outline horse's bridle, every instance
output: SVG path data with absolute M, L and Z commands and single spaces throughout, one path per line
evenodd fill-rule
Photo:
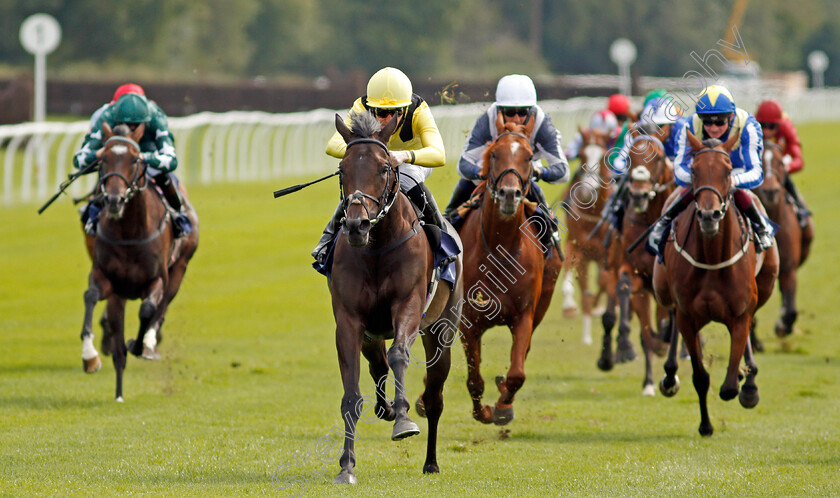
M 488 169 L 488 190 L 494 200 L 497 200 L 498 194 L 497 186 L 499 181 L 506 175 L 510 173 L 515 174 L 519 181 L 524 195 L 527 195 L 530 188 L 530 180 L 533 175 L 533 166 L 532 162 L 533 156 L 533 152 L 528 159 L 529 169 L 527 179 L 523 177 L 516 168 L 511 167 L 504 170 L 494 178 L 493 175 L 493 165 L 494 157 L 491 153 L 491 162 Z M 511 131 L 507 131 L 500 134 L 493 143 L 494 145 L 504 136 L 509 135 L 513 135 L 524 139 L 530 148 L 530 141 L 524 134 Z
M 693 187 L 694 177 L 692 174 L 692 184 L 695 208 L 698 213 L 701 211 L 697 203 L 697 194 L 705 190 L 708 190 L 712 192 L 718 197 L 721 202 L 721 208 L 713 211 L 712 215 L 714 219 L 719 220 L 723 218 L 728 208 L 728 204 L 733 200 L 734 190 L 732 186 L 732 178 L 729 174 L 727 178 L 729 185 L 726 196 L 722 195 L 714 186 L 705 185 L 698 188 Z M 714 148 L 705 148 L 695 153 L 694 156 L 709 152 L 715 152 L 723 154 L 729 159 L 729 153 L 723 150 Z
M 343 182 L 339 181 L 343 217 L 341 221 L 342 226 L 347 218 L 347 210 L 350 204 L 357 202 L 362 205 L 372 226 L 374 226 L 386 216 L 398 196 L 399 188 L 399 181 L 398 166 L 394 167 L 388 159 L 387 166 L 388 176 L 383 192 L 379 198 L 376 198 L 371 195 L 358 190 L 349 196 L 345 195 Z M 368 143 L 376 145 L 382 148 L 390 159 L 390 152 L 386 144 L 374 138 L 360 138 L 347 143 L 346 150 L 354 145 Z M 367 206 L 363 201 L 364 198 L 370 199 L 379 206 L 383 206 L 379 211 L 375 219 L 370 220 L 370 212 Z M 393 185 L 391 185 L 391 176 L 393 172 Z
M 654 199 L 658 194 L 666 190 L 671 183 L 671 182 L 662 185 L 661 181 L 664 175 L 666 166 L 664 154 L 660 156 L 657 152 L 656 157 L 656 162 L 659 166 L 656 171 L 656 175 L 650 174 L 652 186 L 650 190 L 641 196 L 647 195 L 650 200 Z M 639 141 L 648 141 L 660 146 L 664 152 L 664 144 L 656 137 L 648 135 L 640 135 L 634 139 L 631 148 Z M 628 174 L 632 173 L 628 165 Z M 630 192 L 631 197 L 635 197 L 634 195 Z
M 106 195 L 105 188 L 105 181 L 111 177 L 116 177 L 123 181 L 127 187 L 125 193 L 119 198 L 122 202 L 127 204 L 133 196 L 142 191 L 147 187 L 146 173 L 148 169 L 148 166 L 139 155 L 133 162 L 133 164 L 141 163 L 142 167 L 135 169 L 135 175 L 130 181 L 122 174 L 117 172 L 101 173 L 104 162 L 100 167 L 100 176 L 95 189 L 99 191 L 99 195 Z M 105 147 L 114 142 L 123 142 L 132 146 L 139 152 L 141 151 L 139 144 L 130 138 L 118 135 L 110 137 L 104 144 Z M 142 187 L 138 184 L 144 179 Z

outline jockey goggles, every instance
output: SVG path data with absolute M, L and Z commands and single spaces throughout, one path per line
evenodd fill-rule
M 402 115 L 404 111 L 404 108 L 372 108 L 376 116 L 380 118 L 385 118 L 394 114 Z
M 513 118 L 515 116 L 524 117 L 528 115 L 531 109 L 530 107 L 507 107 L 502 109 L 503 115 L 509 118 Z
M 704 126 L 723 126 L 727 124 L 729 120 L 729 114 L 712 114 L 710 115 L 705 115 L 701 116 L 701 120 Z
M 778 123 L 759 122 L 761 123 L 759 123 L 762 129 L 774 130 L 778 127 Z

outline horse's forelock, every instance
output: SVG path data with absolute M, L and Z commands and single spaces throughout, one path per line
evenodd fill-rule
M 708 148 L 714 148 L 719 146 L 723 144 L 723 143 L 724 142 L 719 139 L 715 138 L 709 138 L 702 141 L 703 145 Z
M 364 138 L 369 138 L 382 129 L 380 122 L 376 119 L 372 112 L 367 111 L 361 113 L 351 112 L 350 117 L 351 122 L 350 127 L 354 135 Z
M 131 132 L 131 130 L 128 125 L 124 124 L 119 124 L 113 128 L 112 131 L 114 135 L 121 136 L 129 136 Z

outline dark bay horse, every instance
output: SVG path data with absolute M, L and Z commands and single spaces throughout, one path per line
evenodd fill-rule
M 761 200 L 770 219 L 779 225 L 776 237 L 780 258 L 779 281 L 782 303 L 781 314 L 775 327 L 776 336 L 784 337 L 792 333 L 798 313 L 795 301 L 797 282 L 797 269 L 807 260 L 814 235 L 813 219 L 809 216 L 807 225 L 804 229 L 799 224 L 795 209 L 784 188 L 786 178 L 788 173 L 782 160 L 783 154 L 781 147 L 773 141 L 765 140 L 765 149 L 763 161 L 765 176 L 763 184 L 754 191 Z
M 499 137 L 485 150 L 483 175 L 488 179 L 479 209 L 469 212 L 459 232 L 465 246 L 464 279 L 469 305 L 464 307 L 460 328 L 468 365 L 468 387 L 473 403 L 473 417 L 480 422 L 505 425 L 513 419 L 513 398 L 525 381 L 524 363 L 531 344 L 532 333 L 542 320 L 549 305 L 562 264 L 556 249 L 547 257 L 532 224 L 526 213 L 525 197 L 531 182 L 533 153 L 529 139 L 534 127 L 533 119 L 523 125 L 504 123 L 500 112 L 495 123 Z M 494 325 L 508 325 L 512 334 L 511 363 L 506 376 L 497 377 L 496 382 L 500 395 L 494 407 L 482 404 L 481 399 L 484 392 L 484 381 L 480 372 L 482 334 Z
M 619 307 L 619 336 L 629 337 L 632 313 L 638 316 L 641 326 L 641 343 L 645 358 L 645 372 L 642 395 L 653 396 L 655 391 L 652 369 L 652 354 L 664 356 L 667 347 L 654 333 L 654 327 L 650 312 L 650 296 L 653 292 L 653 280 L 654 257 L 640 247 L 629 253 L 623 249 L 629 246 L 651 225 L 658 219 L 667 198 L 674 189 L 674 173 L 666 158 L 662 141 L 664 134 L 659 127 L 650 127 L 648 134 L 632 128 L 627 137 L 631 144 L 628 160 L 627 209 L 622 219 L 621 232 L 613 243 L 620 247 L 618 262 L 616 291 Z M 599 366 L 612 366 L 611 337 L 606 329 Z M 656 318 L 662 318 L 667 314 L 663 308 Z
M 157 358 L 156 345 L 167 308 L 179 289 L 189 261 L 195 253 L 198 243 L 198 219 L 182 188 L 187 213 L 194 227 L 193 232 L 176 241 L 170 217 L 161 195 L 157 193 L 146 174 L 146 167 L 140 157 L 140 148 L 137 142 L 144 133 L 143 123 L 132 132 L 126 125 L 118 125 L 113 131 L 103 122 L 103 148 L 97 194 L 104 198 L 105 206 L 100 217 L 95 238 L 87 245 L 92 248 L 92 267 L 89 278 L 89 286 L 84 295 L 85 310 L 82 334 L 82 356 L 86 373 L 93 373 L 101 368 L 101 360 L 93 345 L 92 318 L 95 305 L 99 300 L 108 300 L 103 320 L 109 335 L 103 338 L 112 355 L 116 374 L 116 401 L 123 401 L 122 380 L 128 351 L 137 356 Z M 139 332 L 136 339 L 127 345 L 124 338 L 124 311 L 126 299 L 141 299 Z
M 336 344 L 344 393 L 341 404 L 341 411 L 345 426 L 345 442 L 335 483 L 355 483 L 355 435 L 363 401 L 360 391 L 360 352 L 368 360 L 370 373 L 376 385 L 376 416 L 386 421 L 395 421 L 391 438 L 397 440 L 418 434 L 420 429 L 407 415 L 409 404 L 405 391 L 404 382 L 411 347 L 421 328 L 426 357 L 426 386 L 421 398 L 428 422 L 427 453 L 423 471 L 429 473 L 439 472 L 436 456 L 437 425 L 443 409 L 442 389 L 450 368 L 450 347 L 457 333 L 462 297 L 460 256 L 456 263 L 457 278 L 453 289 L 442 281 L 427 309 L 427 293 L 434 269 L 432 252 L 424 230 L 409 200 L 399 189 L 398 169 L 392 162 L 387 145 L 398 121 L 393 118 L 383 129 L 371 112 L 352 115 L 352 131 L 337 114 L 335 126 L 348 145 L 339 167 L 343 207 L 345 212 L 341 232 L 336 242 L 329 286 L 336 325 Z M 389 367 L 393 370 L 394 400 L 392 404 L 385 396 L 385 385 L 389 380 Z M 394 339 L 386 354 L 386 339 Z
M 739 400 L 745 408 L 755 407 L 759 400 L 755 377 L 758 372 L 749 338 L 749 331 L 756 310 L 769 299 L 778 274 L 779 259 L 776 245 L 760 254 L 764 262 L 759 267 L 748 223 L 733 205 L 732 165 L 729 154 L 738 138 L 736 133 L 725 143 L 713 139 L 702 142 L 688 131 L 688 139 L 694 153 L 692 188 L 694 192 L 694 204 L 675 219 L 671 237 L 666 246 L 664 264 L 655 264 L 653 280 L 657 300 L 664 306 L 676 308 L 676 325 L 683 338 L 692 362 L 694 387 L 698 394 L 701 417 L 699 431 L 702 436 L 712 436 L 713 428 L 709 418 L 706 399 L 710 378 L 704 366 L 699 333 L 703 326 L 712 321 L 725 324 L 730 334 L 731 346 L 726 377 L 720 391 L 722 400 L 730 400 L 740 393 Z M 672 395 L 678 390 L 676 351 L 677 339 L 673 337 L 665 367 L 666 375 L 659 384 L 664 395 Z M 739 384 L 739 368 L 742 356 L 747 366 L 746 378 L 742 391 Z
M 604 240 L 609 228 L 605 223 L 591 239 L 590 234 L 601 219 L 601 212 L 610 194 L 613 184 L 607 164 L 607 149 L 610 138 L 607 134 L 594 130 L 579 130 L 583 139 L 580 155 L 581 164 L 564 195 L 562 205 L 566 213 L 566 225 L 565 263 L 566 273 L 562 287 L 564 295 L 563 312 L 567 318 L 574 316 L 576 309 L 571 280 L 574 272 L 581 294 L 581 305 L 583 317 L 582 339 L 585 344 L 592 344 L 592 315 L 596 303 L 605 290 L 607 276 L 604 272 L 605 257 Z M 588 269 L 591 263 L 598 265 L 599 279 L 599 292 L 594 295 L 590 292 Z M 607 304 L 607 310 L 614 309 L 615 302 Z M 606 312 L 602 320 L 610 321 L 610 315 Z M 612 315 L 612 327 L 615 322 L 615 315 L 613 310 Z

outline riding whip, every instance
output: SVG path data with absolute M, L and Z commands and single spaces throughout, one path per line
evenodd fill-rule
M 45 210 L 79 177 L 89 173 L 93 171 L 95 167 L 99 165 L 98 161 L 75 173 L 68 175 L 68 179 L 60 184 L 58 192 L 51 197 L 37 212 L 39 215 Z
M 310 182 L 289 187 L 280 190 L 274 191 L 274 198 L 278 198 L 285 195 L 296 192 L 304 188 L 332 177 L 339 174 L 339 170 L 331 174 Z

